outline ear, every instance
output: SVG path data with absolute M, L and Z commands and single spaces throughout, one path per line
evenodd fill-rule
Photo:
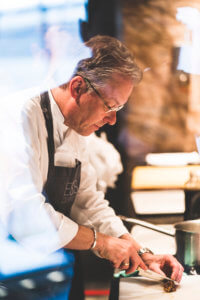
M 83 93 L 86 92 L 86 84 L 84 80 L 81 76 L 76 76 L 72 78 L 70 82 L 69 88 L 71 93 L 71 96 L 76 100 L 78 100 Z

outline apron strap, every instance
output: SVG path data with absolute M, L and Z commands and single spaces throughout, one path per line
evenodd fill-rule
M 45 92 L 41 94 L 41 101 L 40 103 L 41 107 L 45 120 L 47 130 L 48 134 L 48 138 L 47 142 L 48 146 L 49 162 L 49 166 L 54 166 L 54 155 L 55 149 L 53 133 L 53 123 L 51 111 L 50 104 L 49 95 L 48 97 L 48 92 Z

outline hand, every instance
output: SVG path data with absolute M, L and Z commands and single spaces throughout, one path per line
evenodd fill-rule
M 97 243 L 95 248 L 94 248 L 99 254 L 102 258 L 108 259 L 112 263 L 115 268 L 119 268 L 127 271 L 125 272 L 127 273 L 131 273 L 135 271 L 138 266 L 139 266 L 143 269 L 147 270 L 147 267 L 141 258 L 138 254 L 134 244 L 133 239 L 129 239 L 129 240 L 121 238 L 117 238 L 105 235 L 101 233 L 98 233 Z
M 174 256 L 170 255 L 153 255 L 149 253 L 146 253 L 142 255 L 142 258 L 145 263 L 148 267 L 150 269 L 162 275 L 164 275 L 178 282 L 182 281 L 181 280 L 184 269 L 183 267 L 177 260 Z

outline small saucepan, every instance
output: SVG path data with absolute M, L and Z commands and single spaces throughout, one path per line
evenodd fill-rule
M 200 219 L 193 220 L 189 221 L 185 221 L 174 224 L 174 230 L 172 231 L 167 230 L 159 226 L 154 225 L 148 222 L 136 219 L 123 216 L 119 216 L 121 220 L 148 228 L 153 230 L 176 238 L 176 257 L 183 266 L 188 270 L 196 269 L 200 267 Z

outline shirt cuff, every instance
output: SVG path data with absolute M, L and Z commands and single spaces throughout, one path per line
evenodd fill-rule
M 60 246 L 61 248 L 65 246 L 75 237 L 78 231 L 78 224 L 63 215 L 61 223 L 58 229 L 58 233 L 60 241 Z

